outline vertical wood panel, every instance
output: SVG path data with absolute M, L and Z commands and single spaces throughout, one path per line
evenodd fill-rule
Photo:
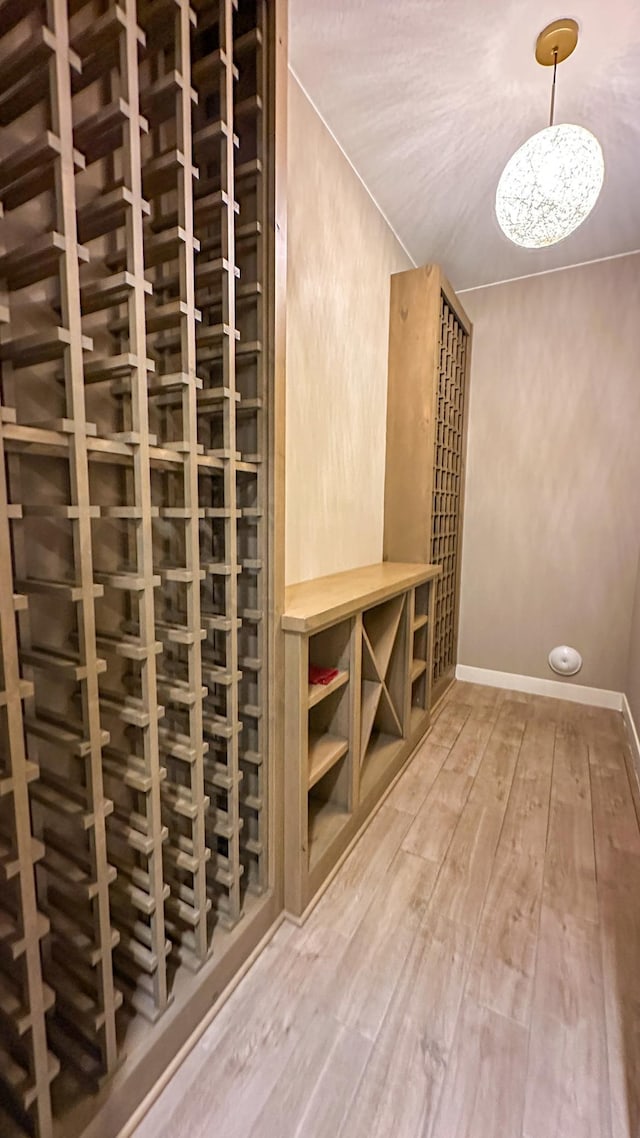
M 430 562 L 442 566 L 442 576 L 435 586 L 434 611 L 431 632 L 433 665 L 429 695 L 432 707 L 453 680 L 457 653 L 460 580 L 471 326 L 460 303 L 438 266 L 430 265 L 394 275 L 391 280 L 384 549 L 384 559 Z

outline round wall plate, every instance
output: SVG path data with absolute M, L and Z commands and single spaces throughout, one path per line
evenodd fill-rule
M 543 66 L 553 66 L 557 55 L 557 62 L 561 63 L 573 53 L 577 44 L 579 28 L 578 24 L 573 18 L 564 18 L 549 24 L 539 35 L 536 42 L 536 61 Z
M 580 654 L 576 649 L 566 645 L 562 645 L 555 648 L 549 653 L 548 660 L 551 669 L 558 674 L 568 676 L 574 675 L 580 671 L 583 662 Z

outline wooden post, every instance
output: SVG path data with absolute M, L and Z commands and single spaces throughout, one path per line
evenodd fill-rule
M 107 860 L 106 817 L 109 806 L 104 794 L 102 770 L 102 748 L 94 603 L 94 587 L 86 416 L 85 412 L 82 327 L 79 303 L 80 288 L 74 171 L 74 143 L 71 107 L 71 82 L 66 0 L 49 0 L 49 20 L 57 42 L 51 65 L 52 124 L 60 140 L 60 155 L 55 164 L 55 190 L 58 215 L 57 227 L 65 242 L 61 259 L 60 298 L 63 325 L 68 331 L 70 339 L 63 358 L 68 416 L 72 424 L 69 442 L 71 504 L 77 508 L 74 519 L 75 573 L 81 590 L 78 604 L 79 658 L 87 673 L 81 685 L 83 725 L 90 748 L 86 763 L 87 797 L 93 820 L 89 835 L 93 873 L 95 877 L 95 895 L 92 902 L 95 940 L 100 957 L 97 967 L 99 1003 L 102 1009 L 103 1022 L 98 1035 L 104 1066 L 108 1072 L 117 1064 L 117 1049 L 115 1017 L 116 1005 L 112 966 L 112 944 L 109 899 L 109 868 Z

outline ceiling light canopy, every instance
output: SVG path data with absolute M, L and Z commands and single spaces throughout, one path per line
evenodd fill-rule
M 594 135 L 583 127 L 571 124 L 553 125 L 557 64 L 569 56 L 577 45 L 578 25 L 574 20 L 564 19 L 550 25 L 539 35 L 536 47 L 536 59 L 543 65 L 553 65 L 550 125 L 528 139 L 509 160 L 498 183 L 495 206 L 498 223 L 507 237 L 516 244 L 526 248 L 542 248 L 563 240 L 583 222 L 596 204 L 604 179 L 604 161 L 601 147 Z

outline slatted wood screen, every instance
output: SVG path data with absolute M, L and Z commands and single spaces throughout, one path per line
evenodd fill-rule
M 424 693 L 433 708 L 455 677 L 466 447 L 466 427 L 472 333 L 471 321 L 439 265 L 428 265 L 391 275 L 384 539 L 384 560 L 434 563 L 443 569 L 435 591 L 435 611 L 427 615 L 427 631 L 421 631 L 418 641 L 419 656 L 428 662 Z
M 465 385 L 467 370 L 468 335 L 442 291 L 440 302 L 440 333 L 436 404 L 431 549 L 431 563 L 442 565 L 442 574 L 435 586 L 435 607 L 433 637 L 433 684 L 434 690 L 455 667 L 456 658 L 459 566 L 460 551 L 464 446 Z
M 64 1113 L 98 1088 L 173 1001 L 182 971 L 196 972 L 267 886 L 267 319 L 268 246 L 266 2 L 250 0 L 45 0 L 0 0 L 0 198 L 3 214 L 0 235 L 0 649 L 0 1134 L 69 1135 Z

